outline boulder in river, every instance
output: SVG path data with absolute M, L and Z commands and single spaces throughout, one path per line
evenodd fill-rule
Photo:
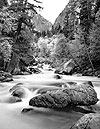
M 54 75 L 54 78 L 57 79 L 62 79 L 62 76 L 61 76 L 57 74 L 58 75 Z
M 100 129 L 100 114 L 96 113 L 89 113 L 91 114 L 87 114 L 80 118 L 70 129 Z
M 20 98 L 25 98 L 29 97 L 31 93 L 29 89 L 23 86 L 23 83 L 19 83 L 17 84 L 11 88 L 10 87 L 9 91 L 13 97 L 14 96 Z
M 52 91 L 48 91 L 48 92 L 38 96 L 34 97 L 29 101 L 29 105 L 39 107 L 52 108 L 57 109 L 61 109 L 66 108 L 70 106 L 72 107 L 73 106 L 79 106 L 77 105 L 84 106 L 88 106 L 96 104 L 98 101 L 97 94 L 94 89 L 91 85 L 87 83 L 85 83 L 75 86 L 73 86 L 68 88 L 68 87 L 61 90 Z
M 75 65 L 74 61 L 71 59 L 69 61 L 64 64 L 64 72 L 67 74 L 72 74 L 72 70 L 74 69 Z
M 22 85 L 23 87 L 23 83 L 17 83 L 17 84 L 10 88 L 9 91 L 10 93 L 16 90 L 16 89 L 21 87 Z
M 21 112 L 23 113 L 27 113 L 27 112 L 35 110 L 32 108 L 23 108 Z
M 75 64 L 73 60 L 71 59 L 65 63 L 64 64 L 62 68 L 57 68 L 55 71 L 55 73 L 60 74 L 68 75 L 72 75 L 75 67 Z

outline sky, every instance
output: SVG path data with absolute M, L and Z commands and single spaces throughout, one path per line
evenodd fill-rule
M 67 4 L 69 0 L 39 0 L 43 3 L 41 5 L 44 9 L 40 12 L 39 12 L 44 18 L 48 20 L 52 23 L 54 23 L 55 20 L 65 7 Z

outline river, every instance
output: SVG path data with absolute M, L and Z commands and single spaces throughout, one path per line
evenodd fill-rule
M 71 110 L 64 111 L 66 110 L 61 110 L 59 111 L 51 109 L 40 108 L 32 107 L 35 109 L 26 113 L 21 113 L 22 109 L 25 108 L 29 107 L 28 103 L 30 98 L 33 96 L 34 96 L 38 95 L 38 91 L 42 89 L 55 88 L 60 88 L 56 85 L 62 82 L 74 81 L 78 83 L 86 81 L 92 81 L 96 91 L 99 99 L 100 99 L 100 79 L 99 79 L 95 77 L 84 77 L 68 76 L 62 75 L 62 79 L 55 79 L 54 76 L 55 75 L 53 71 L 50 71 L 44 70 L 43 73 L 39 74 L 25 75 L 18 75 L 14 76 L 14 81 L 10 82 L 1 83 L 0 86 L 0 129 L 69 129 L 80 117 L 84 115 L 83 113 L 76 111 L 78 112 Z M 25 97 L 24 97 L 22 102 L 11 103 L 13 97 L 9 91 L 10 88 L 16 84 L 18 84 L 19 83 L 23 83 L 20 85 L 22 85 L 28 89 L 29 89 L 29 92 L 27 92 Z

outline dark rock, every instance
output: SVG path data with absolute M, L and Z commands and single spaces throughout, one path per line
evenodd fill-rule
M 53 71 L 53 69 L 52 68 L 48 68 L 48 71 Z
M 12 77 L 12 75 L 8 72 L 0 71 L 0 77 L 3 76 L 8 77 Z
M 40 107 L 51 108 L 57 108 L 55 109 L 60 108 L 58 109 L 62 108 L 65 108 L 69 106 L 76 106 L 80 105 L 81 106 L 85 106 L 85 105 L 87 106 L 96 104 L 98 101 L 97 95 L 95 91 L 91 85 L 87 84 L 81 84 L 77 86 L 73 86 L 69 88 L 66 88 L 62 90 L 51 91 L 35 97 L 33 98 L 29 101 L 29 105 L 34 106 Z
M 12 75 L 24 75 L 23 72 L 19 71 L 15 72 L 13 72 Z
M 100 129 L 100 114 L 96 113 L 89 113 L 91 114 L 87 114 L 80 118 L 70 129 Z
M 100 106 L 96 104 L 97 105 L 84 106 L 78 106 L 76 107 L 82 109 L 87 112 L 84 113 L 92 112 L 90 113 L 100 113 Z
M 0 71 L 0 76 L 2 76 L 4 72 L 5 71 Z
M 10 73 L 2 71 L 0 71 L 0 81 L 2 82 L 6 82 L 13 81 L 12 76 Z
M 96 76 L 100 77 L 100 70 L 96 70 L 95 73 Z
M 37 69 L 39 68 L 30 67 L 29 68 L 32 73 L 37 73 L 35 74 L 41 73 L 41 70 Z
M 27 112 L 35 110 L 32 108 L 24 108 L 24 110 L 23 108 L 21 112 L 23 113 L 27 113 Z
M 63 72 L 64 72 L 69 75 L 72 74 L 73 68 L 74 70 L 75 64 L 74 62 L 71 58 L 69 61 L 64 64 L 64 68 Z
M 20 98 L 26 98 L 30 96 L 31 92 L 29 89 L 23 86 L 17 85 L 14 86 L 8 91 L 12 94 L 10 95 Z
M 59 75 L 54 75 L 54 78 L 59 79 L 63 78 Z
M 0 76 L 0 80 L 1 82 L 6 78 L 4 76 Z
M 100 74 L 99 73 L 98 78 L 100 78 Z
M 69 84 L 71 86 L 76 86 L 78 84 L 75 82 L 67 82 L 67 84 Z
M 17 87 L 12 93 L 11 95 L 16 97 L 23 98 L 25 94 L 25 92 L 24 88 L 21 87 Z
M 4 82 L 9 82 L 14 80 L 11 78 L 5 78 L 1 81 Z
M 62 74 L 62 70 L 61 72 L 60 69 L 57 69 L 53 72 L 57 74 Z
M 91 81 L 88 81 L 83 84 L 88 84 L 93 87 L 94 87 Z
M 83 113 L 87 114 L 88 113 L 96 113 L 96 110 L 95 112 L 94 108 L 91 107 L 95 105 L 90 105 L 92 106 L 77 106 L 73 108 L 74 111 Z
M 72 75 L 74 71 L 75 65 L 74 61 L 71 59 L 63 65 L 63 68 L 57 68 L 54 73 L 66 75 Z

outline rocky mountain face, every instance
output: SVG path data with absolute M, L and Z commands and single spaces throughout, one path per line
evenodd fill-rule
M 66 13 L 68 10 L 67 4 L 63 10 L 56 19 L 53 26 L 55 31 L 60 31 L 60 29 L 63 29 L 65 25 L 64 20 L 66 16 Z
M 36 27 L 36 31 L 37 29 L 40 33 L 41 32 L 45 31 L 46 32 L 51 30 L 52 28 L 52 23 L 47 20 L 42 16 L 39 14 L 35 14 L 35 16 L 33 18 L 33 23 L 34 23 Z

